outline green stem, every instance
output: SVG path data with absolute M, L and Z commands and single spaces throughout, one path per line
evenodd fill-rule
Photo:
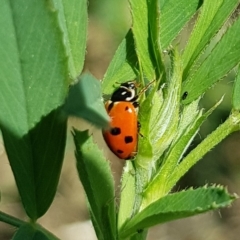
M 0 221 L 4 222 L 11 225 L 20 228 L 18 227 L 22 227 L 20 226 L 26 223 L 26 222 L 17 218 L 7 214 L 1 211 L 0 212 Z
M 19 228 L 23 225 L 28 223 L 24 221 L 12 216 L 1 211 L 0 212 L 0 221 L 9 224 L 18 228 Z M 35 228 L 42 232 L 43 233 L 47 236 L 49 237 L 49 239 L 55 240 L 59 240 L 59 238 L 58 238 L 46 229 L 44 228 L 40 225 L 34 222 L 32 222 L 28 224 L 30 224 Z
M 240 113 L 238 112 L 233 112 L 226 121 L 222 124 L 213 132 L 206 138 L 194 149 L 185 157 L 169 178 L 169 180 L 166 187 L 166 191 L 170 191 L 172 188 L 183 175 L 195 164 L 208 152 L 225 138 L 230 134 L 235 131 L 239 130 L 240 117 Z

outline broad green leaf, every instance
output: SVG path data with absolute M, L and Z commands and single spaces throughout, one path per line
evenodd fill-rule
M 196 71 L 191 74 L 186 80 L 183 85 L 182 93 L 188 92 L 188 96 L 183 102 L 185 105 L 197 98 L 221 78 L 225 75 L 240 62 L 240 39 L 238 34 L 240 31 L 240 17 L 227 31 L 208 57 L 205 60 Z
M 37 216 L 38 218 L 45 214 L 52 202 L 56 193 L 64 157 L 64 153 L 66 142 L 67 123 L 67 119 L 62 114 L 61 110 L 58 109 L 53 111 L 47 116 L 42 118 L 40 122 L 30 131 L 28 135 L 30 136 L 31 140 L 30 144 L 31 148 L 31 157 L 32 165 L 34 173 L 34 185 L 36 198 Z M 27 185 L 24 187 L 25 195 L 28 192 Z M 18 172 L 17 166 L 15 166 L 15 170 L 16 174 L 22 174 Z M 28 177 L 24 176 L 26 181 Z M 25 209 L 28 207 L 25 205 Z M 27 196 L 23 196 L 26 198 Z
M 161 48 L 162 50 L 166 49 L 175 38 L 184 26 L 196 12 L 199 6 L 199 0 L 193 0 L 189 1 L 183 0 L 175 1 L 177 0 L 160 0 L 160 19 L 159 17 L 160 25 L 160 40 Z
M 239 65 L 237 74 L 234 84 L 233 92 L 232 101 L 233 108 L 234 110 L 238 110 L 239 112 L 240 108 L 240 65 Z
M 99 150 L 98 146 L 92 141 L 92 137 L 88 136 L 88 131 L 81 132 L 76 130 L 75 129 L 73 134 L 76 148 L 77 169 L 82 183 L 89 201 L 91 214 L 93 219 L 94 227 L 98 235 L 98 239 L 116 239 L 116 217 L 115 206 L 114 183 L 109 164 L 105 159 L 101 150 Z
M 25 210 L 30 218 L 34 220 L 42 216 L 46 212 L 53 200 L 56 190 L 61 170 L 64 153 L 66 138 L 66 119 L 59 110 L 55 110 L 43 118 L 42 118 L 40 122 L 23 137 L 18 136 L 8 129 L 3 126 L 2 131 L 5 147 L 16 182 Z
M 13 240 L 23 240 L 21 239 L 28 240 L 49 240 L 49 238 L 42 233 L 37 230 L 30 224 L 24 224 L 26 225 L 22 225 L 19 229 L 14 235 Z
M 53 0 L 54 6 L 56 9 L 51 10 L 58 10 L 58 16 L 59 24 L 61 28 L 63 35 L 64 42 L 67 56 L 68 56 L 68 64 L 71 78 L 74 80 L 79 76 L 82 70 L 84 62 L 87 36 L 87 27 L 88 23 L 87 12 L 87 0 Z
M 102 89 L 104 94 L 111 94 L 114 90 L 114 84 L 119 83 L 127 82 L 127 81 L 135 79 L 138 75 L 138 62 L 135 50 L 133 37 L 132 32 L 131 28 L 121 43 L 118 48 L 104 76 L 102 83 Z
M 51 8 L 46 2 L 34 0 L 16 1 L 9 1 L 3 0 L 0 10 L 0 24 L 7 28 L 0 28 L 0 66 L 1 70 L 0 77 L 1 84 L 0 93 L 0 125 L 2 132 L 4 142 L 8 156 L 15 178 L 22 201 L 26 211 L 30 218 L 35 219 L 42 215 L 48 208 L 52 200 L 55 193 L 63 158 L 65 142 L 66 126 L 66 119 L 61 119 L 59 110 L 51 112 L 63 103 L 67 91 L 68 83 L 68 65 L 61 30 L 58 23 L 58 13 Z M 41 120 L 42 116 L 46 116 Z
M 34 0 L 27 0 L 11 1 L 3 0 L 0 12 L 0 24 L 6 28 L 0 28 L 0 67 L 1 71 L 0 76 L 1 85 L 0 92 L 0 97 L 1 101 L 0 112 L 1 125 L 4 125 L 18 135 L 22 136 L 38 122 L 42 116 L 47 114 L 53 109 L 62 104 L 67 91 L 68 73 L 68 66 L 62 36 L 62 32 L 58 25 L 57 16 L 57 12 L 52 10 L 46 2 Z
M 227 19 L 231 13 L 236 7 L 237 4 L 239 4 L 239 0 L 209 0 L 204 2 L 200 14 L 190 38 L 183 54 L 184 76 L 188 75 L 188 72 L 194 62 L 201 52 L 203 50 L 214 35 L 222 26 Z
M 108 126 L 110 119 L 104 107 L 102 99 L 101 86 L 100 82 L 96 79 L 90 74 L 83 74 L 80 78 L 77 84 L 71 86 L 69 93 L 64 106 L 64 109 L 67 114 L 82 118 L 94 124 L 99 127 L 105 128 Z
M 154 65 L 153 67 L 152 57 L 151 53 L 149 49 L 149 37 L 150 39 L 149 33 L 148 12 L 148 8 L 147 1 L 145 0 L 129 0 L 131 10 L 132 18 L 133 26 L 132 24 L 132 29 L 135 45 L 136 51 L 138 58 L 140 70 L 140 73 L 147 77 L 149 79 L 147 80 L 152 80 L 156 78 L 155 74 Z
M 148 228 L 157 224 L 161 223 L 191 216 L 208 211 L 224 207 L 229 206 L 236 197 L 228 193 L 226 189 L 220 186 L 213 186 L 209 187 L 204 187 L 196 189 L 188 189 L 188 190 L 170 194 L 156 201 L 146 208 L 137 214 L 130 220 L 126 224 L 121 230 L 120 237 L 125 238 L 135 233 L 139 230 L 143 229 Z
M 23 225 L 22 225 L 14 235 L 13 238 L 13 240 L 50 240 L 57 240 L 58 238 L 48 232 L 44 229 L 43 229 L 38 225 L 32 225 L 31 223 L 27 223 Z

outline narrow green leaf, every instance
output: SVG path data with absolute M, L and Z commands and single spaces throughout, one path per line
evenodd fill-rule
M 80 78 L 77 84 L 71 86 L 69 93 L 64 106 L 64 109 L 67 114 L 83 118 L 99 127 L 105 128 L 108 126 L 110 119 L 105 109 L 102 99 L 101 85 L 99 81 L 90 74 L 83 74 Z
M 232 101 L 233 108 L 234 110 L 238 110 L 239 112 L 240 108 L 240 66 L 239 64 L 238 70 L 234 84 L 233 92 Z
M 167 88 L 167 93 L 160 110 L 156 115 L 156 117 L 151 119 L 150 126 L 150 137 L 154 155 L 153 158 L 153 162 L 157 161 L 172 141 L 174 136 L 175 136 L 179 118 L 180 98 L 180 94 L 182 79 L 182 64 L 180 56 L 177 51 L 173 51 L 172 56 L 173 60 L 172 61 L 173 64 L 172 75 L 169 80 Z
M 120 229 L 124 224 L 132 215 L 134 207 L 135 195 L 135 190 L 134 192 L 135 186 L 135 170 L 134 170 L 132 161 L 126 161 L 126 164 L 123 170 L 123 173 L 121 183 L 121 198 L 118 216 L 118 229 Z
M 77 169 L 82 183 L 88 198 L 89 204 L 90 204 L 91 214 L 94 220 L 95 225 L 94 226 L 99 239 L 116 239 L 116 220 L 114 188 L 114 183 L 109 164 L 104 158 L 102 152 L 94 142 L 93 144 L 92 138 L 88 136 L 88 132 L 86 131 L 82 132 L 76 130 L 75 129 L 73 133 L 76 149 Z
M 189 69 L 189 65 L 190 67 L 198 55 L 205 46 L 210 40 L 213 35 L 218 29 L 211 26 L 211 24 L 215 26 L 215 21 L 213 21 L 215 17 L 222 5 L 224 0 L 205 0 L 201 9 L 198 19 L 191 34 L 191 36 L 185 49 L 183 55 L 183 65 L 186 72 L 187 73 Z M 206 38 L 206 32 L 208 31 L 208 38 Z M 204 41 L 203 40 L 203 36 L 205 36 Z M 220 26 L 217 27 L 221 27 L 221 24 Z M 214 22 L 214 24 L 211 23 Z M 210 28 L 211 31 L 209 31 Z
M 214 35 L 222 26 L 229 16 L 239 3 L 239 0 L 227 0 L 229 1 L 217 0 L 213 1 L 209 0 L 204 2 L 201 11 L 193 31 L 183 54 L 184 76 L 187 75 L 189 70 L 196 59 Z
M 138 69 L 138 62 L 135 50 L 133 37 L 131 28 L 121 43 L 118 48 L 104 76 L 102 83 L 102 89 L 104 94 L 111 94 L 114 90 L 114 84 L 126 82 L 130 80 L 136 79 L 138 72 L 137 67 Z
M 152 128 L 153 123 L 159 115 L 163 102 L 163 96 L 162 89 L 161 89 L 157 92 L 156 93 L 158 86 L 156 85 L 151 91 L 144 101 L 141 105 L 139 111 L 139 121 L 141 125 L 140 131 L 143 136 L 143 137 L 140 136 L 138 142 L 138 153 L 136 162 L 140 161 L 139 162 L 138 165 L 139 165 L 143 168 L 148 169 L 148 165 L 151 161 L 153 157 L 153 149 L 150 138 L 144 136 L 149 136 Z
M 205 60 L 197 70 L 190 75 L 184 83 L 182 93 L 188 92 L 188 97 L 182 103 L 187 104 L 197 98 L 221 78 L 225 75 L 240 62 L 240 39 L 238 34 L 240 31 L 240 17 L 227 31 L 220 41 L 216 46 L 211 53 Z
M 202 124 L 208 117 L 217 107 L 221 103 L 223 99 L 219 100 L 212 108 L 202 115 L 202 111 L 195 110 L 196 112 L 192 112 L 192 115 L 195 116 L 189 124 L 185 127 L 181 137 L 175 136 L 175 139 L 170 149 L 164 158 L 164 162 L 162 164 L 160 169 L 154 177 L 154 178 L 143 193 L 144 197 L 143 204 L 142 202 L 142 207 L 144 207 L 168 193 L 171 189 L 168 188 L 168 182 L 172 177 L 176 168 L 185 152 L 188 148 L 199 129 Z M 195 101 L 198 103 L 200 100 Z M 196 105 L 196 103 L 193 104 Z M 192 109 L 192 107 L 189 108 Z
M 137 170 L 136 175 L 136 188 L 138 188 L 139 198 L 140 198 L 149 181 L 153 176 L 152 176 L 155 171 L 155 165 L 159 163 L 159 159 L 167 148 L 169 147 L 176 133 L 179 117 L 180 99 L 180 95 L 182 75 L 182 64 L 179 54 L 176 50 L 173 54 L 174 61 L 173 71 L 172 75 L 168 81 L 168 87 L 166 90 L 166 95 L 164 100 L 162 94 L 162 89 L 156 92 L 157 86 L 150 91 L 152 91 L 140 107 L 139 116 L 139 120 L 143 128 L 140 130 L 144 137 L 139 138 L 138 150 L 138 154 L 135 161 L 135 165 Z M 139 206 L 134 210 L 137 210 Z
M 154 57 L 155 59 L 152 58 L 153 63 L 154 63 L 156 75 L 156 79 L 160 79 L 160 76 L 164 76 L 165 72 L 165 67 L 162 60 L 162 52 L 160 44 L 160 20 L 159 22 L 160 14 L 160 2 L 158 1 L 147 1 L 148 7 L 148 11 L 149 31 L 149 35 L 151 39 L 151 41 L 149 41 L 149 46 L 150 50 L 152 47 L 152 52 L 154 53 Z
M 160 199 L 153 203 L 142 211 L 137 214 L 125 225 L 120 234 L 121 238 L 126 238 L 135 233 L 140 229 L 148 228 L 157 224 L 178 219 L 196 215 L 197 214 L 216 209 L 228 206 L 236 199 L 236 196 L 230 195 L 224 187 L 218 186 L 213 186 L 211 187 L 204 187 L 196 189 L 191 189 L 183 191 L 176 193 L 170 194 Z
M 147 1 L 145 0 L 129 0 L 131 11 L 133 24 L 132 28 L 135 45 L 139 63 L 140 67 L 140 72 L 144 74 L 149 80 L 152 80 L 156 78 L 155 76 L 155 72 L 152 60 L 151 61 L 152 57 L 149 48 L 149 37 L 150 39 L 149 33 L 148 12 L 148 8 Z
M 182 106 L 182 110 L 181 113 L 178 127 L 177 134 L 174 139 L 172 146 L 176 143 L 181 136 L 185 133 L 186 129 L 190 128 L 195 122 L 196 119 L 201 116 L 201 110 L 199 110 L 199 104 L 200 98 L 188 105 Z
M 84 62 L 85 56 L 86 45 L 87 35 L 87 26 L 88 22 L 87 13 L 87 0 L 83 0 L 79 1 L 75 0 L 53 0 L 54 6 L 58 12 L 59 24 L 63 33 L 64 42 L 66 51 L 68 58 L 69 69 L 71 78 L 75 80 L 77 76 L 79 76 L 82 70 Z
M 190 19 L 195 13 L 199 6 L 199 0 L 193 0 L 189 1 L 183 0 L 175 1 L 177 0 L 160 0 L 160 38 L 161 48 L 162 50 L 166 49 L 175 38 L 184 26 Z
M 149 230 L 145 230 L 139 229 L 138 230 L 134 235 L 130 236 L 129 240 L 145 240 L 147 239 L 148 231 Z
M 196 147 L 185 157 L 183 159 L 180 163 L 175 169 L 170 178 L 170 175 L 168 178 L 167 186 L 164 187 L 167 189 L 172 189 L 172 188 L 181 177 L 195 164 L 208 152 L 219 143 L 229 135 L 235 131 L 239 131 L 240 127 L 239 122 L 240 124 L 240 116 L 239 112 L 235 111 L 231 113 L 231 114 L 226 121 L 222 124 L 214 131 L 210 134 Z

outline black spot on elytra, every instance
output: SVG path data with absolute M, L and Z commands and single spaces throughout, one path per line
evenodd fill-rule
M 113 127 L 115 128 L 111 128 L 110 133 L 113 135 L 117 135 L 121 134 L 121 129 L 117 127 Z
M 131 136 L 125 136 L 125 140 L 124 138 L 126 144 L 129 143 L 133 142 L 133 137 Z
M 125 111 L 128 111 L 129 107 L 127 107 L 129 106 L 125 107 Z
M 118 148 L 117 153 L 122 154 L 123 152 L 123 151 L 119 149 Z

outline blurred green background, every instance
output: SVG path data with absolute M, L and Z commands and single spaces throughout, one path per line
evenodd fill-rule
M 47 214 L 40 219 L 40 223 L 59 237 L 59 238 L 68 240 L 92 240 L 96 239 L 93 228 L 89 221 L 89 217 L 86 205 L 86 199 L 75 168 L 74 148 L 70 131 L 72 126 L 82 129 L 89 128 L 94 132 L 94 137 L 101 147 L 105 148 L 106 146 L 102 139 L 100 131 L 84 122 L 74 119 L 69 119 L 68 141 L 62 173 L 57 193 L 54 201 Z M 114 52 L 131 25 L 131 18 L 127 0 L 91 0 L 89 3 L 89 21 L 88 44 L 86 53 L 85 70 L 90 71 L 97 79 L 102 79 L 107 67 L 113 56 Z M 213 240 L 217 239 L 222 240 L 228 239 L 232 240 L 239 239 L 240 231 L 240 205 L 238 199 L 232 207 L 218 211 L 208 213 L 186 219 L 180 220 L 157 226 L 151 229 L 149 234 L 148 239 L 153 240 Z M 209 153 L 197 164 L 193 167 L 190 171 L 179 183 L 175 190 L 187 188 L 191 186 L 195 187 L 214 183 L 226 185 L 231 193 L 235 193 L 240 194 L 240 133 L 234 133 L 226 139 Z M 204 124 L 196 138 L 190 147 L 190 149 L 200 142 L 208 134 L 227 118 L 229 114 L 231 106 L 232 83 L 233 83 L 235 72 L 233 69 L 224 79 L 211 89 L 206 94 L 201 102 L 201 107 L 207 109 L 214 105 L 225 94 L 223 103 L 215 111 Z M 0 209 L 5 212 L 24 219 L 27 219 L 23 211 L 13 177 L 1 139 L 0 140 L 0 189 L 2 197 L 0 205 Z M 116 159 L 112 153 L 105 150 L 107 155 L 112 159 L 111 164 L 116 181 L 116 186 L 119 186 L 119 180 L 124 162 Z M 11 226 L 0 222 L 0 240 L 11 239 L 15 229 Z M 184 45 L 187 39 L 188 29 L 185 29 L 176 41 Z

